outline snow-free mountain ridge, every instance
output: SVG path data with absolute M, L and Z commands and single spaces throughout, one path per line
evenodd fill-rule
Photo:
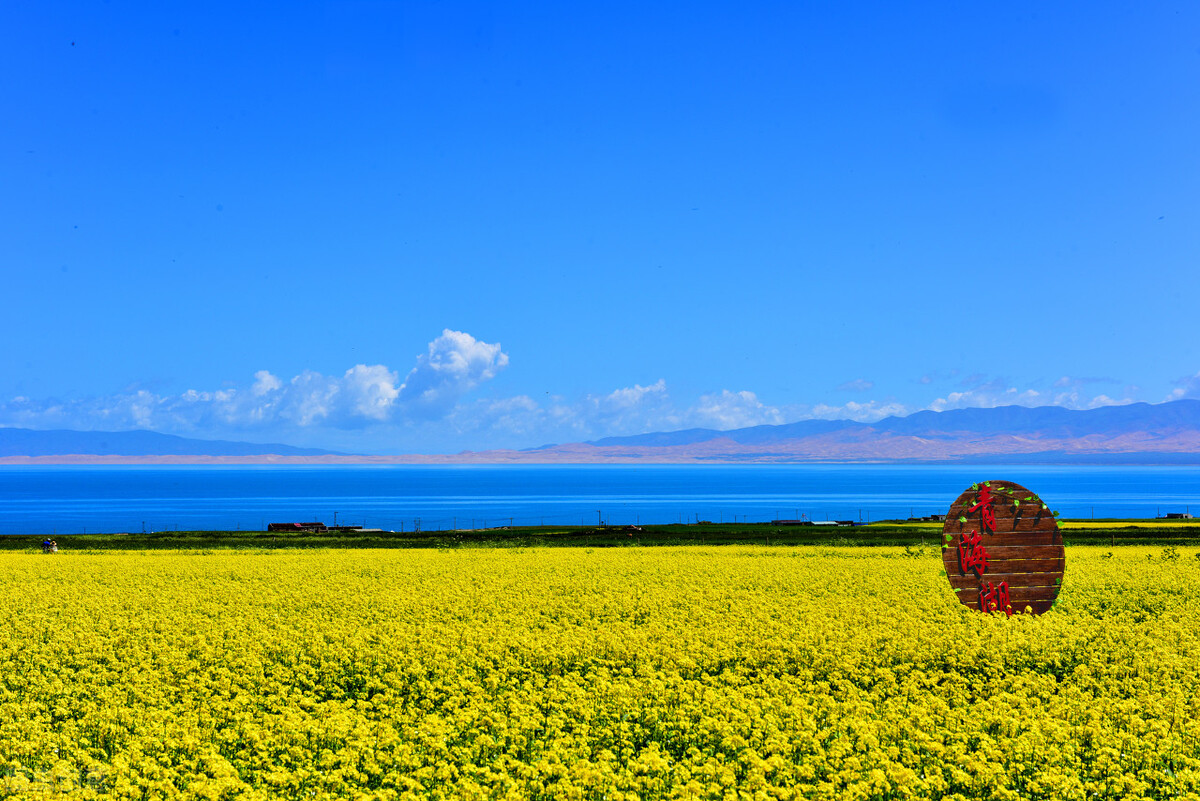
M 164 464 L 169 463 L 343 463 L 610 463 L 984 462 L 1200 464 L 1200 400 L 1185 399 L 1157 404 L 1138 403 L 1085 410 L 1015 406 L 919 412 L 905 417 L 891 417 L 870 423 L 841 420 L 812 420 L 723 431 L 699 429 L 652 433 L 520 450 L 497 450 L 441 455 L 351 455 L 291 446 L 186 439 L 147 431 L 118 432 L 36 431 L 0 428 L 0 463 Z
M 332 451 L 271 443 L 261 444 L 234 441 L 193 439 L 143 430 L 114 432 L 59 430 L 34 430 L 18 428 L 0 428 L 0 457 L 17 456 L 101 455 L 108 456 L 151 456 L 178 455 L 237 456 L 266 455 L 310 456 L 329 455 Z
M 1078 437 L 1102 434 L 1110 435 L 1148 430 L 1168 432 L 1187 429 L 1200 432 L 1200 400 L 1186 399 L 1159 404 L 1137 403 L 1084 410 L 1073 410 L 1055 406 L 1034 407 L 1012 406 L 934 411 L 926 410 L 902 417 L 888 417 L 869 424 L 847 420 L 808 420 L 778 425 L 764 425 L 724 431 L 703 428 L 620 437 L 610 437 L 584 443 L 598 447 L 635 446 L 656 447 L 690 445 L 724 438 L 742 444 L 776 443 L 839 432 L 882 432 L 948 439 L 974 434 L 1002 434 L 1047 437 Z

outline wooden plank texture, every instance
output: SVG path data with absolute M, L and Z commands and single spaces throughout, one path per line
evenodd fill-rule
M 1001 573 L 1039 573 L 1044 572 L 1061 574 L 1065 566 L 1064 553 L 1060 547 L 1058 554 L 1052 558 L 1030 559 L 1013 558 L 1005 559 L 993 558 L 989 552 L 986 574 Z M 979 575 L 975 570 L 961 568 L 957 547 L 943 551 L 943 561 L 948 574 L 953 575 Z
M 1052 572 L 1062 574 L 1065 560 L 1061 557 L 1050 559 L 990 559 L 988 572 L 1008 573 Z
M 973 609 L 980 609 L 979 593 L 982 586 L 1007 583 L 1010 604 L 1018 614 L 1030 605 L 1035 615 L 1047 611 L 1057 597 L 1065 569 L 1065 552 L 1056 520 L 1039 497 L 1025 488 L 1012 482 L 993 480 L 967 490 L 951 505 L 943 531 L 943 561 L 949 582 L 960 602 Z M 964 570 L 960 560 L 960 546 L 966 556 L 986 554 L 986 564 Z M 985 520 L 984 507 L 992 509 L 994 521 Z M 1013 498 L 1022 502 L 1014 507 Z
M 1062 545 L 1048 545 L 1046 546 L 1027 546 L 1013 547 L 1001 546 L 988 548 L 989 557 L 999 560 L 1028 558 L 1033 559 L 1049 559 L 1062 558 L 1064 550 Z M 943 556 L 947 552 L 953 551 L 957 560 L 957 549 L 952 546 L 943 551 Z
M 1014 586 L 1008 590 L 1008 598 L 1014 607 L 1032 601 L 1054 601 L 1058 594 L 1058 589 L 1053 586 Z M 959 597 L 959 601 L 965 602 L 969 601 L 978 604 L 979 600 L 979 588 L 968 588 L 954 594 Z
M 994 574 L 988 571 L 981 580 L 972 575 L 966 576 L 950 576 L 949 580 L 952 588 L 967 590 L 973 589 L 977 590 L 981 583 L 991 582 L 994 586 L 1004 581 L 1008 583 L 1010 592 L 1014 592 L 1017 588 L 1028 589 L 1035 587 L 1042 587 L 1057 588 L 1061 583 L 1062 578 L 1061 574 L 1040 573 L 1020 574 Z

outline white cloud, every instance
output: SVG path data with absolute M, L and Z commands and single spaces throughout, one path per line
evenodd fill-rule
M 681 409 L 676 407 L 669 394 L 665 380 L 660 379 L 649 385 L 636 384 L 599 395 L 590 395 L 573 402 L 557 396 L 546 399 L 543 406 L 527 396 L 498 400 L 483 400 L 457 408 L 451 419 L 458 432 L 476 431 L 482 434 L 496 429 L 539 437 L 538 445 L 549 441 L 564 442 L 696 427 L 727 429 L 786 422 L 784 410 L 762 403 L 752 391 L 725 391 L 701 396 L 695 405 Z
M 768 424 L 779 424 L 785 421 L 782 411 L 778 408 L 767 405 L 759 401 L 755 393 L 748 391 L 731 392 L 723 389 L 719 394 L 702 395 L 698 403 L 687 412 L 686 416 L 692 424 L 698 427 L 715 428 L 720 430 L 740 428 Z
M 840 391 L 859 392 L 866 392 L 872 390 L 875 385 L 873 381 L 861 378 L 857 378 L 843 383 L 836 388 Z
M 571 399 L 553 395 L 470 399 L 468 394 L 507 366 L 509 358 L 500 345 L 483 342 L 466 333 L 448 329 L 432 341 L 401 383 L 398 372 L 383 364 L 355 364 L 340 375 L 328 376 L 309 369 L 287 380 L 262 369 L 241 387 L 162 394 L 135 387 L 110 396 L 68 400 L 34 400 L 22 395 L 0 405 L 0 425 L 40 428 L 115 429 L 141 428 L 204 437 L 298 440 L 319 446 L 401 452 L 422 449 L 520 447 L 698 427 L 725 430 L 814 419 L 847 419 L 867 423 L 920 410 L 889 397 L 851 401 L 844 404 L 772 405 L 750 390 L 721 390 L 700 395 L 693 403 L 675 402 L 664 379 Z M 1088 393 L 1089 384 L 1119 381 L 1065 376 L 1032 389 L 984 375 L 974 375 L 924 407 L 936 411 L 972 407 L 1056 405 L 1077 410 L 1134 402 L 1136 387 Z M 1200 396 L 1200 373 L 1181 380 L 1167 399 Z M 874 383 L 862 378 L 841 385 L 846 391 L 873 391 Z
M 675 428 L 681 424 L 668 393 L 665 380 L 661 379 L 646 387 L 635 383 L 632 387 L 621 388 L 602 396 L 588 396 L 575 410 L 559 402 L 557 412 L 560 419 L 573 421 L 575 427 L 592 434 L 609 435 L 641 433 L 666 427 Z
M 399 391 L 399 399 L 413 416 L 428 418 L 445 416 L 462 396 L 482 382 L 491 379 L 508 364 L 509 356 L 502 352 L 500 344 L 489 344 L 478 340 L 466 333 L 445 329 L 440 337 L 429 343 L 427 352 L 418 357 L 417 364 L 409 373 Z
M 1034 390 L 1021 391 L 1014 387 L 998 388 L 995 381 L 974 389 L 949 393 L 945 398 L 938 398 L 927 407 L 934 411 L 973 407 L 981 407 L 988 408 L 1011 405 L 1037 406 L 1045 403 L 1038 403 L 1042 398 L 1041 394 Z
M 471 404 L 458 406 L 448 420 L 457 433 L 492 433 L 504 436 L 537 436 L 547 427 L 548 413 L 529 396 L 521 395 L 507 398 L 478 400 Z M 467 447 L 479 449 L 487 446 L 484 441 L 472 443 Z
M 284 385 L 281 380 L 266 370 L 259 370 L 254 374 L 255 380 L 252 389 L 254 396 L 262 396 L 279 389 Z
M 1177 386 L 1163 399 L 1167 401 L 1176 400 L 1187 398 L 1200 398 L 1200 371 L 1194 375 L 1182 378 L 1174 382 Z
M 280 401 L 281 416 L 302 427 L 325 421 L 334 410 L 336 399 L 340 389 L 337 381 L 314 371 L 307 370 L 290 380 Z
M 1114 405 L 1122 405 L 1136 402 L 1130 397 L 1116 399 L 1104 394 L 1093 395 L 1081 391 L 1083 385 L 1107 379 L 1072 379 L 1064 377 L 1054 382 L 1054 388 L 1070 387 L 1068 391 L 1050 392 L 1006 386 L 998 381 L 987 382 L 975 388 L 959 392 L 953 392 L 932 402 L 927 408 L 934 411 L 967 408 L 990 408 L 1013 405 L 1032 407 L 1039 406 L 1058 406 L 1069 409 L 1082 410 Z
M 795 419 L 847 419 L 859 422 L 873 422 L 891 416 L 901 416 L 909 413 L 909 408 L 897 402 L 884 400 L 886 401 L 869 401 L 862 403 L 852 401 L 840 406 L 832 406 L 824 404 L 819 404 L 808 409 L 806 414 Z
M 1102 394 L 1092 398 L 1088 403 L 1088 408 L 1096 408 L 1105 406 L 1125 405 L 1134 402 L 1129 399 L 1113 399 L 1106 395 Z
M 659 406 L 668 399 L 665 380 L 660 378 L 657 382 L 648 386 L 636 385 L 615 390 L 605 396 L 593 399 L 594 406 L 603 414 L 611 416 L 621 415 L 629 411 L 643 408 L 648 404 Z
M 382 365 L 369 366 L 360 364 L 346 371 L 342 381 L 342 389 L 352 414 L 366 419 L 383 421 L 389 418 L 394 404 L 400 392 L 396 385 L 398 379 L 397 374 Z
M 0 405 L 0 424 L 38 428 L 119 429 L 140 428 L 200 435 L 229 434 L 250 429 L 323 426 L 350 429 L 390 422 L 437 419 L 448 415 L 463 395 L 493 376 L 509 362 L 500 345 L 477 341 L 472 335 L 447 329 L 429 344 L 427 353 L 421 355 L 404 384 L 399 383 L 398 374 L 384 365 L 356 364 L 338 378 L 307 369 L 286 382 L 266 369 L 257 371 L 249 387 L 210 391 L 190 389 L 175 395 L 160 395 L 141 388 L 103 397 L 67 401 L 47 400 L 38 402 L 22 396 Z

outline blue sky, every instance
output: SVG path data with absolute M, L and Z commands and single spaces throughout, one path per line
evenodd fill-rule
M 1200 364 L 1193 309 L 1200 284 L 1200 7 L 1193 3 L 760 3 L 744 4 L 134 3 L 7 3 L 0 11 L 0 200 L 5 324 L 0 359 L 0 424 L 35 428 L 150 429 L 190 436 L 286 442 L 368 452 L 432 452 L 527 446 L 697 425 L 720 428 L 821 417 L 873 418 L 923 409 L 1006 404 L 1089 406 L 1200 395 Z

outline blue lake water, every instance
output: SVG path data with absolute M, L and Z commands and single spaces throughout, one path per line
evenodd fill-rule
M 316 520 L 391 530 L 498 527 L 502 525 L 660 523 L 701 520 L 723 521 L 789 518 L 875 520 L 945 512 L 953 500 L 973 482 L 996 477 L 1016 481 L 1036 492 L 1065 517 L 1149 517 L 1188 510 L 1200 512 L 1200 468 L 1193 466 L 1148 467 L 1110 466 L 897 465 L 479 466 L 48 467 L 0 467 L 0 534 L 58 534 L 180 529 L 264 529 L 267 523 Z

